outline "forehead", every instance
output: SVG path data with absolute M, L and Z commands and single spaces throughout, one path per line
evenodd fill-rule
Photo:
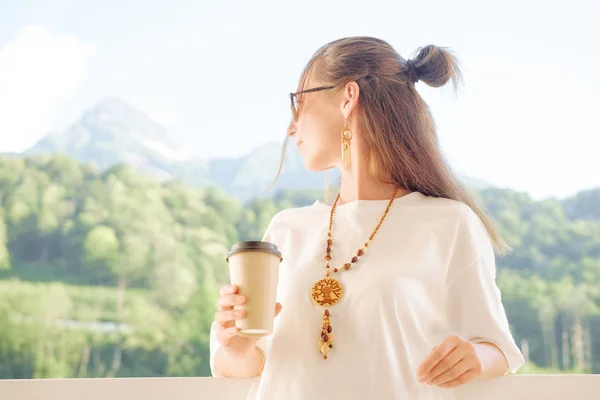
M 320 86 L 322 86 L 322 82 L 320 80 L 318 76 L 318 62 L 312 62 L 306 69 L 303 73 L 300 80 L 298 87 L 298 91 L 300 91 Z

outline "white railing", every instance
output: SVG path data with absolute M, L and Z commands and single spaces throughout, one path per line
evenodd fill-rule
M 170 400 L 244 400 L 251 383 L 249 379 L 203 378 L 117 378 L 115 379 L 59 379 L 37 380 L 0 380 L 0 399 L 5 400 Z M 600 400 L 600 375 L 512 375 L 497 378 L 484 382 L 477 382 L 455 389 L 456 400 Z

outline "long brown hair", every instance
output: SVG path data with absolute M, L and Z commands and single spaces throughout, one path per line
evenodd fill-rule
M 335 90 L 342 89 L 349 81 L 356 81 L 360 88 L 359 109 L 362 114 L 364 138 L 370 153 L 369 168 L 375 179 L 430 196 L 447 198 L 465 203 L 477 214 L 485 226 L 497 253 L 506 255 L 511 249 L 497 232 L 489 215 L 473 198 L 466 187 L 455 177 L 440 149 L 434 121 L 428 106 L 415 89 L 415 81 L 419 80 L 432 87 L 441 87 L 451 80 L 455 91 L 462 79 L 457 59 L 449 49 L 430 45 L 417 49 L 414 58 L 408 61 L 403 58 L 385 41 L 371 37 L 348 37 L 331 42 L 318 49 L 305 67 L 300 79 L 299 90 L 303 90 L 307 80 L 311 75 L 324 85 L 335 86 Z M 288 136 L 282 148 L 282 156 L 276 180 L 282 169 Z

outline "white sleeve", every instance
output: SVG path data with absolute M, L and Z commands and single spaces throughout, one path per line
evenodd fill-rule
M 465 251 L 471 255 L 478 254 L 477 258 L 464 267 L 450 266 L 458 271 L 454 274 L 450 273 L 447 289 L 446 312 L 449 329 L 458 336 L 476 343 L 487 342 L 494 344 L 502 351 L 508 362 L 509 366 L 505 374 L 516 372 L 524 363 L 524 358 L 513 338 L 501 299 L 501 293 L 496 284 L 496 268 L 493 248 L 481 221 L 477 216 L 475 221 L 472 217 L 467 224 L 467 231 L 462 238 L 476 247 Z M 464 260 L 461 256 L 454 258 Z
M 220 377 L 214 369 L 214 365 L 215 355 L 217 351 L 220 347 L 220 343 L 216 340 L 216 326 L 217 322 L 213 321 L 211 325 L 210 331 L 209 350 L 209 362 L 211 373 L 213 377 Z M 262 240 L 265 241 L 274 242 L 272 233 L 275 217 L 270 221 Z M 270 339 L 270 335 L 260 339 L 257 345 L 263 353 L 263 357 L 265 353 L 266 353 Z
M 216 330 L 215 330 L 217 322 L 213 321 L 211 325 L 210 332 L 210 343 L 209 345 L 210 349 L 209 362 L 211 373 L 213 377 L 221 377 L 214 369 L 214 364 L 215 356 L 216 352 L 220 346 L 220 345 L 216 338 Z

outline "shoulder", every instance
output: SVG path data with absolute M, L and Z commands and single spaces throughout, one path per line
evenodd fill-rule
M 460 201 L 446 198 L 427 196 L 423 195 L 420 201 L 417 203 L 420 210 L 419 217 L 425 220 L 435 221 L 439 222 L 443 221 L 458 228 L 477 229 L 483 226 L 481 219 L 470 206 Z
M 431 232 L 435 232 L 440 239 L 449 246 L 448 251 L 451 258 L 462 263 L 468 263 L 483 256 L 493 256 L 494 252 L 490 236 L 480 216 L 468 205 L 460 201 L 444 198 L 424 196 L 419 206 L 420 212 L 416 213 L 419 220 L 423 222 L 423 226 Z
M 323 221 L 322 214 L 319 206 L 315 203 L 314 205 L 310 206 L 290 208 L 284 209 L 276 213 L 272 218 L 267 228 L 265 235 L 265 241 L 269 238 L 275 240 L 283 234 L 288 231 L 297 229 L 301 230 L 305 230 L 308 226 L 312 226 Z
M 276 213 L 271 220 L 270 225 L 275 226 L 287 225 L 291 224 L 300 223 L 307 223 L 313 218 L 319 215 L 318 211 L 316 204 L 311 206 L 297 207 L 284 209 Z

